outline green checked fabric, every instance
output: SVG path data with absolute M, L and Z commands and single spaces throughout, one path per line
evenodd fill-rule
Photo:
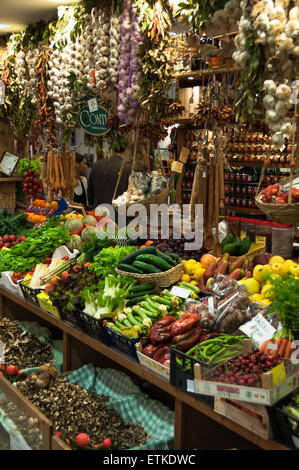
M 126 422 L 132 421 L 136 424 L 140 423 L 149 436 L 147 443 L 143 446 L 136 447 L 134 450 L 148 449 L 151 450 L 168 450 L 172 443 L 174 435 L 174 413 L 158 401 L 152 400 L 139 389 L 125 373 L 112 369 L 103 369 L 95 368 L 90 364 L 84 366 L 70 375 L 65 379 L 90 391 L 94 391 L 100 395 L 105 395 L 110 397 L 109 405 L 118 412 L 122 419 Z

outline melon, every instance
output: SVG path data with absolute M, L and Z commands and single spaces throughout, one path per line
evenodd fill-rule
M 65 223 L 65 229 L 69 231 L 70 233 L 79 231 L 80 230 L 83 228 L 83 224 L 81 220 L 80 219 L 72 218 L 70 219 L 68 219 Z
M 93 227 L 87 227 L 85 228 L 84 228 L 81 234 L 81 238 L 83 242 L 87 242 L 90 236 L 94 234 L 95 232 L 95 228 Z
M 72 250 L 76 249 L 78 250 L 80 249 L 82 245 L 82 241 L 80 236 L 78 235 L 72 235 L 70 239 L 71 240 L 67 242 L 66 245 L 68 248 L 68 249 Z
M 97 219 L 94 217 L 90 215 L 86 215 L 82 220 L 83 224 L 88 225 L 86 226 L 91 226 L 95 227 L 97 224 Z

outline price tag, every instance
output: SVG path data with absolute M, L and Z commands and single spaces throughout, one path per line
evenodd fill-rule
M 172 163 L 171 170 L 176 173 L 181 174 L 183 170 L 184 164 L 182 162 L 178 161 L 173 161 Z
M 210 314 L 214 314 L 214 300 L 212 296 L 208 298 L 208 310 Z
M 276 329 L 272 327 L 270 323 L 260 314 L 258 314 L 250 321 L 243 325 L 238 328 L 243 332 L 259 347 L 267 340 L 271 339 L 276 331 Z
M 187 379 L 187 392 L 195 393 L 194 392 L 194 380 L 191 380 Z
M 276 386 L 281 383 L 285 381 L 287 379 L 285 367 L 284 363 L 281 363 L 279 364 L 271 370 L 272 375 L 273 379 L 273 385 Z
M 242 239 L 246 238 L 247 234 L 245 231 L 241 231 L 240 236 L 240 240 L 244 240 Z
M 97 98 L 93 98 L 89 100 L 88 99 L 88 104 L 90 113 L 98 111 L 99 108 Z
M 189 296 L 191 292 L 192 291 L 179 287 L 175 286 L 171 288 L 170 294 L 179 297 L 183 299 L 187 299 Z
M 139 337 L 139 334 L 138 334 L 136 329 L 132 327 L 129 327 L 121 329 L 122 334 L 127 337 L 131 339 L 134 339 Z
M 184 163 L 186 163 L 188 158 L 189 153 L 189 149 L 185 147 L 183 147 L 180 154 L 179 161 L 180 161 Z
M 23 437 L 16 433 L 12 430 L 9 431 L 10 439 L 10 450 L 32 450 L 28 445 L 24 439 Z
M 256 235 L 255 240 L 258 245 L 265 246 L 266 244 L 266 237 L 261 236 L 257 236 Z
M 269 343 L 267 346 L 267 349 L 273 350 L 277 350 L 277 345 L 273 343 Z

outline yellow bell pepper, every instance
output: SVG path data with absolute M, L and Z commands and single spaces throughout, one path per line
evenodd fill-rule
M 197 267 L 194 271 L 192 276 L 192 280 L 193 279 L 197 281 L 199 281 L 202 277 L 205 271 L 205 269 L 201 267 Z
M 181 277 L 181 281 L 190 282 L 191 280 L 190 276 L 187 274 L 182 274 Z

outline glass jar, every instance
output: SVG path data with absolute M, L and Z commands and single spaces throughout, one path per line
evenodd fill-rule
M 258 243 L 263 243 L 266 247 L 266 252 L 269 253 L 271 252 L 272 238 L 272 222 L 270 221 L 259 221 L 259 238 L 255 240 Z
M 294 225 L 284 225 L 272 222 L 272 254 L 280 256 L 284 258 L 291 258 L 293 254 L 294 232 Z

